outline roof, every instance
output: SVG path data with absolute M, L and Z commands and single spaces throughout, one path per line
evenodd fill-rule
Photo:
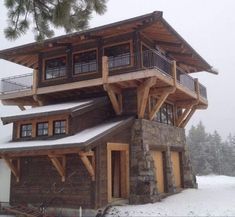
M 0 58 L 32 68 L 38 68 L 38 52 L 46 52 L 61 49 L 66 50 L 68 45 L 72 45 L 81 43 L 94 41 L 117 34 L 138 31 L 146 35 L 154 41 L 160 47 L 167 51 L 167 53 L 177 61 L 187 65 L 192 66 L 192 71 L 206 71 L 213 72 L 212 68 L 189 44 L 163 19 L 163 13 L 159 11 L 153 11 L 155 12 L 133 18 L 90 29 L 48 39 L 42 42 L 35 42 L 0 51 Z
M 132 121 L 134 119 L 129 117 L 130 118 L 114 119 L 109 121 L 91 128 L 89 128 L 78 133 L 72 136 L 68 136 L 63 138 L 51 140 L 41 140 L 21 141 L 11 142 L 10 139 L 3 141 L 0 141 L 0 154 L 5 154 L 9 152 L 17 152 L 35 150 L 43 150 L 67 148 L 78 148 L 83 149 L 90 144 L 123 126 Z
M 80 101 L 62 103 L 31 108 L 23 111 L 16 112 L 13 114 L 1 117 L 3 124 L 7 124 L 15 121 L 25 119 L 39 117 L 52 115 L 63 114 L 71 114 L 76 112 L 76 114 L 81 114 L 83 110 L 84 111 L 91 107 L 98 106 L 98 104 L 102 104 L 102 105 L 107 102 L 107 98 L 106 97 L 103 97 L 99 98 Z

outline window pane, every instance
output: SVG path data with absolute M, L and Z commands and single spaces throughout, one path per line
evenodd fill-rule
M 62 134 L 66 133 L 66 121 L 62 120 L 63 121 L 55 121 L 54 124 L 54 134 Z
M 32 135 L 32 125 L 30 124 L 24 124 L 26 125 L 21 125 L 21 137 L 31 137 Z
M 45 66 L 46 79 L 51 79 L 61 77 L 66 75 L 66 57 L 61 57 L 59 58 L 51 59 L 46 61 Z
M 109 67 L 112 68 L 124 66 L 130 65 L 130 44 L 128 43 L 126 44 L 118 45 L 106 48 L 105 49 L 104 53 L 106 54 L 104 55 L 109 57 Z
M 77 54 L 74 55 L 74 74 L 84 73 L 89 72 L 93 72 L 97 70 L 97 59 L 96 61 L 97 56 L 96 51 L 88 51 L 90 52 L 86 52 Z

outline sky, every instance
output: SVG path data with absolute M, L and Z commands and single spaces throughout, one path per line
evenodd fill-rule
M 235 135 L 235 52 L 235 18 L 234 14 L 235 8 L 235 0 L 225 0 L 221 1 L 217 0 L 147 0 L 109 0 L 107 6 L 107 11 L 102 17 L 95 14 L 90 22 L 90 27 L 94 27 L 134 17 L 155 11 L 163 11 L 163 16 L 172 27 L 211 65 L 219 71 L 219 75 L 214 75 L 206 72 L 196 73 L 192 77 L 198 77 L 200 82 L 207 87 L 209 106 L 207 110 L 198 110 L 187 125 L 187 129 L 201 121 L 205 126 L 207 131 L 213 133 L 216 129 L 224 140 L 230 133 Z M 7 24 L 7 16 L 4 4 L 4 0 L 0 0 L 0 50 L 35 41 L 31 30 L 23 37 L 15 41 L 9 41 L 4 38 L 3 30 Z M 32 70 L 0 59 L 0 78 L 31 72 Z M 17 110 L 17 107 L 0 105 L 0 116 L 4 116 Z M 10 132 L 10 126 L 4 127 L 0 126 L 0 139 L 5 134 Z M 61 30 L 57 30 L 55 35 L 61 35 L 65 33 Z

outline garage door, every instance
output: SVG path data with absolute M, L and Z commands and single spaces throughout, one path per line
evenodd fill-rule
M 171 160 L 173 169 L 173 173 L 175 181 L 176 186 L 177 188 L 181 188 L 181 176 L 180 161 L 180 153 L 175 151 L 172 151 L 171 154 Z
M 155 173 L 157 182 L 157 188 L 159 193 L 164 193 L 164 170 L 163 157 L 163 153 L 160 151 L 153 151 L 151 152 L 152 156 L 152 157 L 154 161 L 154 165 L 156 169 Z

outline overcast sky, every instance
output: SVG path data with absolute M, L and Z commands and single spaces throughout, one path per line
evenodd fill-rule
M 209 132 L 217 130 L 225 139 L 229 133 L 235 134 L 235 81 L 235 56 L 234 52 L 235 46 L 235 0 L 225 0 L 221 1 L 215 0 L 146 0 L 109 0 L 108 5 L 108 9 L 105 15 L 101 16 L 94 16 L 90 23 L 90 27 L 94 27 L 148 13 L 152 12 L 156 10 L 163 11 L 163 16 L 173 27 L 191 46 L 215 68 L 219 70 L 219 75 L 217 76 L 205 72 L 194 74 L 194 77 L 199 77 L 199 81 L 207 87 L 209 102 L 209 106 L 207 110 L 197 111 L 187 126 L 188 129 L 192 124 L 196 124 L 201 120 L 204 124 Z M 3 4 L 4 0 L 0 0 L 0 9 L 1 13 L 0 20 L 0 50 L 18 45 L 28 43 L 33 41 L 33 36 L 31 32 L 17 41 L 7 41 L 4 37 L 3 30 L 6 25 L 6 10 Z M 0 60 L 0 77 L 3 77 L 30 72 L 30 70 L 12 63 Z M 4 115 L 19 109 L 0 105 L 0 116 Z M 9 128 L 4 129 L 0 125 L 0 136 L 5 135 Z M 57 35 L 65 34 L 62 31 L 57 31 Z

